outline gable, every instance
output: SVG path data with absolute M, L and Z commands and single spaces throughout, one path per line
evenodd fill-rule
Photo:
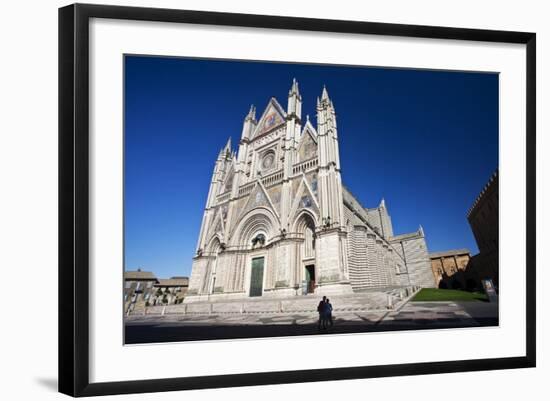
M 240 213 L 239 219 L 251 210 L 260 207 L 264 207 L 272 211 L 275 216 L 280 217 L 276 210 L 271 199 L 262 184 L 258 181 L 253 189 L 249 195 L 248 199 L 245 206 Z
M 219 234 L 222 239 L 224 238 L 225 230 L 225 223 L 226 213 L 227 209 L 223 210 L 225 209 L 222 207 L 217 208 L 209 230 L 207 236 L 209 239 L 215 234 Z
M 277 127 L 285 122 L 285 118 L 286 114 L 284 110 L 280 105 L 275 98 L 271 98 L 264 112 L 257 125 L 256 129 L 252 138 L 259 136 Z
M 313 194 L 317 199 L 318 195 L 318 174 L 316 170 L 312 172 L 306 174 L 306 179 Z
M 319 216 L 319 206 L 316 197 L 313 193 L 306 180 L 303 175 L 300 183 L 294 195 L 294 199 L 289 216 L 295 216 L 300 210 L 305 209 L 313 211 L 316 216 Z
M 234 177 L 234 163 L 232 163 L 228 172 L 225 177 L 223 185 L 220 187 L 219 192 L 220 194 L 223 193 L 230 191 L 232 188 Z
M 308 160 L 317 156 L 317 144 L 316 139 L 313 134 L 309 129 L 305 129 L 302 135 L 298 147 L 299 162 L 303 161 Z
M 280 206 L 281 196 L 282 186 L 281 184 L 270 187 L 267 191 L 269 196 L 277 213 L 280 213 Z

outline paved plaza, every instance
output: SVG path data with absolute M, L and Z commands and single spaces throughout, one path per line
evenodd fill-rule
M 397 310 L 381 311 L 338 311 L 333 314 L 334 325 L 324 330 L 318 330 L 318 315 L 312 312 L 294 313 L 285 313 L 208 314 L 164 315 L 130 316 L 126 318 L 125 327 L 126 344 L 199 340 L 250 338 L 306 335 L 332 334 L 426 329 L 461 328 L 498 325 L 498 304 L 485 302 L 408 302 Z

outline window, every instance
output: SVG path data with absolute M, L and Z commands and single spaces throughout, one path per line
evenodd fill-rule
M 254 246 L 259 243 L 261 247 L 262 246 L 265 244 L 265 240 L 266 240 L 264 235 L 260 233 L 255 237 L 252 240 L 252 245 Z
M 263 155 L 261 163 L 261 169 L 264 170 L 268 170 L 272 167 L 273 167 L 275 159 L 275 153 L 272 151 L 268 151 Z
M 125 283 L 125 287 L 126 289 L 130 289 L 131 287 L 132 282 L 130 281 L 126 281 Z

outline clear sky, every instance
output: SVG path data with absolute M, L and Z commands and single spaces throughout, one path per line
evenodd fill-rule
M 415 231 L 422 223 L 430 252 L 467 247 L 474 255 L 478 250 L 466 218 L 467 211 L 498 165 L 498 74 L 393 69 L 358 67 L 125 56 L 125 270 L 151 270 L 160 278 L 178 275 L 190 275 L 192 262 L 215 159 L 230 136 L 235 147 L 240 139 L 243 120 L 252 104 L 256 105 L 258 119 L 272 95 L 286 108 L 288 91 L 294 77 L 298 80 L 303 102 L 303 119 L 308 114 L 316 126 L 316 100 L 325 84 L 336 109 L 343 182 L 366 208 L 377 206 L 383 196 L 391 216 L 395 234 Z

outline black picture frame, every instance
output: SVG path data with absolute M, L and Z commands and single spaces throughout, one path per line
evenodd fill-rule
M 536 251 L 535 147 L 536 113 L 536 33 L 439 27 L 257 15 L 98 5 L 74 4 L 59 9 L 59 301 L 59 391 L 72 396 L 87 396 L 244 386 L 412 375 L 534 367 L 536 363 Z M 526 186 L 526 255 L 526 355 L 518 357 L 339 368 L 238 374 L 95 383 L 89 382 L 89 265 L 89 154 L 88 109 L 89 84 L 88 73 L 89 49 L 89 22 L 91 18 L 150 21 L 329 32 L 522 44 L 526 45 Z

